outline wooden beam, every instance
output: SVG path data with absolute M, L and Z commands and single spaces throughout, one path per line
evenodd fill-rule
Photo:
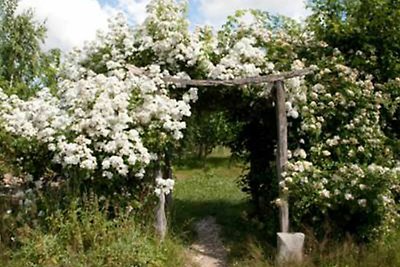
M 217 80 L 213 79 L 199 80 L 184 79 L 176 78 L 169 76 L 164 77 L 163 80 L 168 83 L 173 83 L 183 87 L 188 86 L 208 87 L 223 86 L 238 86 L 259 84 L 276 82 L 277 81 L 281 81 L 292 78 L 296 77 L 303 76 L 313 73 L 316 69 L 312 67 L 303 69 L 297 70 L 262 76 L 251 77 L 234 79 L 230 80 Z M 130 72 L 136 75 L 143 75 L 147 76 L 148 72 L 145 71 L 132 65 L 129 65 L 128 68 Z
M 285 91 L 283 81 L 276 81 L 274 84 L 276 95 L 276 107 L 277 129 L 278 140 L 277 149 L 277 161 L 276 161 L 278 181 L 280 182 L 284 181 L 282 174 L 284 172 L 288 159 L 287 128 L 287 119 L 285 103 Z M 289 230 L 289 209 L 288 204 L 287 195 L 278 184 L 279 188 L 279 195 L 280 201 L 279 205 L 280 211 L 280 227 L 282 233 L 287 233 Z

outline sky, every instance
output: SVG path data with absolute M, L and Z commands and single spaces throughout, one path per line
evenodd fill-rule
M 28 8 L 32 8 L 38 21 L 45 21 L 47 29 L 47 38 L 43 48 L 46 50 L 54 48 L 59 48 L 65 52 L 76 46 L 81 46 L 86 41 L 94 38 L 97 30 L 105 30 L 107 27 L 107 19 L 111 16 L 121 11 L 125 13 L 133 23 L 142 23 L 146 16 L 146 5 L 151 0 L 20 0 L 19 5 L 19 11 L 24 10 Z M 198 25 L 210 25 L 217 27 L 221 25 L 227 16 L 233 14 L 236 10 L 250 8 L 264 10 L 274 14 L 282 14 L 296 19 L 300 21 L 306 17 L 308 13 L 305 7 L 304 0 L 189 0 L 189 18 L 192 27 Z

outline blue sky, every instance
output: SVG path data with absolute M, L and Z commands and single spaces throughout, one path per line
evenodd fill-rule
M 197 11 L 201 8 L 199 8 L 200 1 L 196 0 L 189 0 L 189 12 L 188 17 L 189 15 L 189 20 L 194 24 L 202 24 L 202 19 L 201 14 Z M 103 6 L 112 6 L 116 7 L 118 6 L 119 0 L 98 0 L 99 3 Z M 141 2 L 137 0 L 136 1 L 137 2 Z M 142 1 L 145 2 L 149 2 L 147 1 Z M 135 1 L 136 0 L 132 0 L 133 1 Z
M 150 0 L 20 0 L 19 9 L 33 8 L 39 21 L 45 20 L 48 30 L 46 42 L 44 46 L 45 49 L 60 48 L 64 51 L 68 51 L 75 46 L 81 46 L 85 40 L 93 39 L 98 29 L 105 30 L 107 26 L 107 19 L 114 14 L 121 11 L 125 13 L 133 23 L 140 23 L 146 18 L 145 7 Z M 304 0 L 189 0 L 189 19 L 192 25 L 191 26 L 208 24 L 217 27 L 221 25 L 227 16 L 232 14 L 239 9 L 253 8 L 267 11 L 271 13 L 279 13 L 300 20 L 304 19 L 308 13 L 305 7 Z

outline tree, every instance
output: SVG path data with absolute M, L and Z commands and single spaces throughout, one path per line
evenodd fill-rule
M 309 5 L 313 12 L 309 19 L 309 25 L 316 35 L 317 39 L 325 41 L 332 47 L 336 47 L 347 56 L 347 61 L 350 66 L 374 75 L 375 81 L 384 82 L 391 78 L 397 78 L 400 74 L 400 32 L 398 26 L 400 23 L 400 1 L 396 0 L 310 0 Z
M 395 80 L 400 74 L 400 31 L 398 25 L 400 25 L 400 1 L 396 0 L 309 0 L 308 3 L 313 13 L 308 20 L 308 25 L 312 31 L 316 34 L 316 39 L 327 43 L 328 47 L 337 48 L 341 51 L 345 61 L 345 64 L 365 73 L 372 74 L 374 83 L 384 84 L 385 88 L 384 93 L 388 94 L 392 99 L 396 101 L 397 105 L 388 107 L 383 107 L 382 110 L 384 129 L 387 134 L 392 137 L 391 143 L 400 151 L 400 110 L 398 106 L 400 102 L 400 89 L 399 82 Z
M 17 0 L 5 0 L 0 3 L 0 86 L 6 93 L 15 93 L 25 98 L 31 95 L 40 88 L 45 87 L 54 87 L 56 82 L 56 69 L 59 59 L 59 51 L 55 50 L 45 53 L 41 50 L 41 46 L 44 41 L 46 30 L 44 23 L 39 23 L 34 20 L 34 14 L 31 9 L 19 14 L 16 13 L 18 2 Z

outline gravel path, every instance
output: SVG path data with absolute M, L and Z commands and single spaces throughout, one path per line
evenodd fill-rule
M 224 247 L 220 238 L 220 228 L 216 221 L 214 217 L 206 217 L 199 221 L 195 224 L 195 228 L 198 237 L 196 242 L 190 246 L 189 256 L 193 264 L 188 266 L 187 267 L 197 266 L 202 267 L 227 267 L 227 253 Z

